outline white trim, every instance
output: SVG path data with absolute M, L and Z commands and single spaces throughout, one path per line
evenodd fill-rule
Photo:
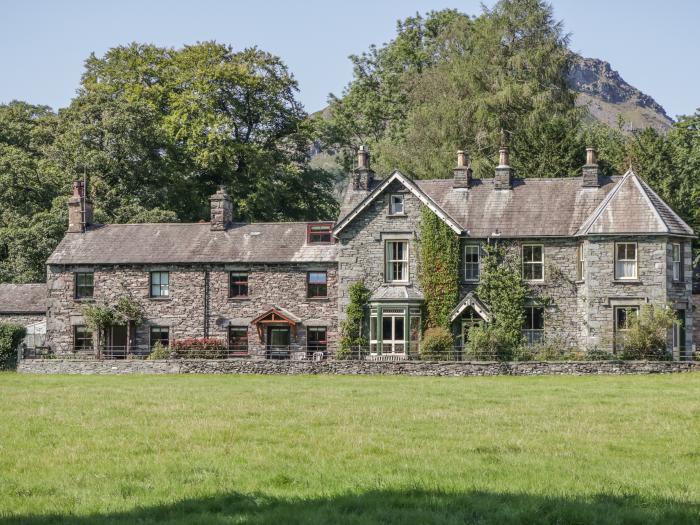
M 486 322 L 491 322 L 492 318 L 490 313 L 485 308 L 479 300 L 475 296 L 473 292 L 469 292 L 460 302 L 451 313 L 450 320 L 451 324 L 453 322 L 463 313 L 467 306 L 471 306 L 478 315 Z
M 544 244 L 538 243 L 523 243 L 521 246 L 521 263 L 522 267 L 521 272 L 522 278 L 524 282 L 540 283 L 545 281 L 545 253 Z M 526 246 L 531 247 L 541 247 L 541 261 L 531 261 L 526 263 L 532 266 L 539 264 L 541 264 L 542 268 L 542 277 L 539 279 L 526 279 L 524 270 L 526 262 L 524 256 L 524 249 Z
M 385 283 L 399 283 L 404 284 L 410 282 L 410 243 L 408 239 L 402 238 L 404 239 L 393 239 L 384 241 L 385 259 Z M 405 245 L 404 256 L 402 259 L 394 259 L 390 258 L 390 253 L 389 244 L 398 244 L 400 243 Z M 390 279 L 390 268 L 392 263 L 402 263 L 404 266 L 404 274 L 402 279 Z
M 614 272 L 613 276 L 615 281 L 633 281 L 638 280 L 639 276 L 639 260 L 638 243 L 635 241 L 622 241 L 614 243 Z M 618 245 L 629 245 L 631 244 L 635 246 L 635 256 L 634 260 L 635 266 L 634 265 L 635 271 L 634 276 L 630 277 L 619 277 L 617 272 L 618 254 Z M 629 262 L 633 259 L 624 259 L 620 260 Z
M 481 248 L 480 243 L 468 242 L 463 245 L 462 256 L 463 259 L 462 264 L 463 282 L 470 283 L 476 283 L 480 281 L 481 269 Z M 466 276 L 466 251 L 469 246 L 470 248 L 475 247 L 477 250 L 477 273 L 478 275 L 476 279 L 468 279 Z
M 380 195 L 392 182 L 397 181 L 401 182 L 407 190 L 408 190 L 448 225 L 456 233 L 460 235 L 464 232 L 460 225 L 445 212 L 429 197 L 405 176 L 396 170 L 378 186 L 359 204 L 348 214 L 340 221 L 337 223 L 332 232 L 335 237 L 342 231 Z

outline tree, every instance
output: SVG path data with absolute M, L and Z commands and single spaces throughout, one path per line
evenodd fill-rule
M 418 178 L 437 178 L 450 176 L 454 151 L 467 148 L 471 155 L 475 174 L 482 177 L 493 174 L 498 147 L 506 140 L 513 151 L 513 166 L 524 176 L 557 176 L 578 174 L 583 161 L 584 148 L 580 135 L 581 111 L 575 108 L 573 95 L 565 84 L 571 58 L 561 24 L 553 20 L 551 7 L 539 0 L 502 0 L 475 19 L 452 10 L 429 13 L 425 19 L 418 16 L 399 24 L 396 39 L 380 49 L 373 48 L 365 55 L 354 57 L 355 77 L 340 99 L 331 97 L 327 141 L 349 147 L 362 140 L 370 144 L 378 168 L 386 171 L 397 168 Z

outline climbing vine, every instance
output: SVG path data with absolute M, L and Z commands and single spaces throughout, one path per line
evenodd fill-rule
M 370 296 L 370 292 L 361 280 L 350 285 L 348 292 L 350 301 L 346 310 L 346 317 L 341 326 L 341 338 L 339 348 L 335 358 L 342 359 L 350 359 L 354 357 L 361 357 L 359 354 L 368 346 L 369 342 L 367 338 L 363 333 L 363 326 L 365 314 Z
M 451 230 L 449 226 L 425 206 L 421 211 L 419 250 L 420 265 L 419 280 L 425 299 L 425 328 L 442 327 L 450 329 L 450 312 L 457 306 L 459 299 L 459 237 Z
M 484 247 L 485 254 L 481 262 L 480 282 L 476 291 L 478 296 L 488 307 L 493 318 L 491 323 L 485 323 L 469 331 L 468 352 L 474 354 L 487 354 L 491 357 L 510 359 L 522 342 L 523 312 L 528 289 L 527 285 L 523 283 L 521 273 L 521 260 L 518 254 L 518 250 L 510 249 L 504 244 L 491 244 Z

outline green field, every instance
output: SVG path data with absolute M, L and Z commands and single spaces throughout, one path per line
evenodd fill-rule
M 0 373 L 0 525 L 66 523 L 81 525 L 111 523 L 233 524 L 334 523 L 344 524 L 467 523 L 489 524 L 700 523 L 700 374 L 614 377 L 431 378 L 401 377 L 130 376 L 126 377 L 29 376 Z

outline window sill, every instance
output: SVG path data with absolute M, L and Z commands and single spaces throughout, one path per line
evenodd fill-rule
M 390 218 L 406 218 L 408 214 L 404 213 L 398 214 L 398 213 L 396 214 L 387 214 L 387 217 Z
M 479 280 L 463 280 L 462 279 L 461 284 L 470 285 L 474 285 L 479 283 Z
M 173 299 L 170 297 L 150 297 L 150 296 L 146 298 L 151 301 L 169 301 Z
M 230 302 L 244 302 L 249 301 L 251 300 L 251 296 L 240 296 L 236 297 L 229 297 L 226 299 Z
M 643 284 L 643 282 L 639 279 L 614 279 L 611 284 L 631 284 L 636 285 Z
M 81 303 L 94 303 L 96 299 L 92 298 L 74 298 L 74 302 Z
M 523 280 L 524 283 L 532 285 L 543 285 L 545 284 L 545 280 L 544 279 L 542 280 Z
M 310 301 L 319 302 L 326 302 L 330 301 L 330 298 L 327 296 L 323 296 L 325 297 L 308 297 L 306 298 Z
M 585 284 L 585 280 L 576 280 L 575 279 L 574 284 L 580 285 L 578 284 Z

